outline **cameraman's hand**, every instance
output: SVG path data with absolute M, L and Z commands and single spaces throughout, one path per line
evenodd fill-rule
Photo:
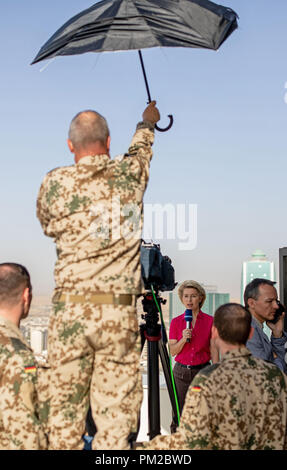
M 151 101 L 144 111 L 142 116 L 143 120 L 143 121 L 147 121 L 153 124 L 156 124 L 160 119 L 160 115 L 159 111 L 155 105 L 156 105 L 156 101 Z

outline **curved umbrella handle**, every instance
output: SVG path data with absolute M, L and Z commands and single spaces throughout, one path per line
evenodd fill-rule
M 165 132 L 167 131 L 172 127 L 173 123 L 173 117 L 172 115 L 168 115 L 168 116 L 170 120 L 169 125 L 165 128 L 160 128 L 156 123 L 155 125 L 155 129 L 161 132 Z

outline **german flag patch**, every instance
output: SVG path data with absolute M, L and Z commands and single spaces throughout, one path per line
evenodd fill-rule
M 200 392 L 201 391 L 201 387 L 199 386 L 193 386 L 191 390 L 193 392 Z
M 30 366 L 26 366 L 24 367 L 25 373 L 32 374 L 36 374 L 37 369 L 35 365 L 28 365 Z

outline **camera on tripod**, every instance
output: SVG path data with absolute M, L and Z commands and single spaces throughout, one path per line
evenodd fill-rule
M 148 380 L 148 414 L 149 430 L 148 434 L 151 439 L 160 433 L 160 419 L 159 374 L 159 356 L 160 358 L 173 411 L 176 415 L 178 406 L 177 402 L 176 393 L 172 380 L 168 351 L 167 350 L 167 336 L 164 324 L 158 324 L 159 317 L 158 313 L 162 314 L 160 304 L 167 302 L 158 295 L 158 291 L 166 291 L 173 290 L 177 283 L 175 283 L 175 271 L 168 256 L 162 256 L 159 245 L 142 241 L 140 256 L 141 266 L 141 274 L 144 285 L 147 292 L 143 295 L 143 309 L 145 313 L 142 317 L 146 324 L 140 324 L 142 350 L 147 339 L 148 360 L 147 364 Z
M 152 288 L 156 291 L 169 291 L 174 289 L 177 283 L 175 283 L 175 272 L 169 257 L 161 255 L 160 246 L 161 245 L 153 243 L 146 243 L 143 239 L 142 241 L 140 256 L 141 266 L 141 274 L 145 289 L 150 291 Z
M 148 344 L 148 414 L 149 438 L 151 439 L 160 433 L 160 417 L 159 370 L 159 357 L 160 357 L 170 399 L 173 411 L 176 415 L 177 411 L 176 393 L 174 392 L 169 362 L 169 358 L 166 346 L 167 340 L 167 336 L 163 325 L 158 324 L 158 313 L 161 312 L 160 304 L 166 302 L 158 294 L 159 291 L 164 291 L 173 290 L 177 284 L 175 281 L 175 272 L 170 259 L 166 256 L 161 255 L 160 245 L 152 243 L 147 243 L 142 240 L 140 255 L 141 269 L 141 273 L 144 286 L 147 292 L 143 296 L 143 309 L 146 314 L 141 316 L 146 322 L 140 326 L 141 342 L 141 350 L 144 346 L 146 340 Z M 86 424 L 89 436 L 94 436 L 96 429 L 91 413 L 91 409 L 89 409 Z M 136 433 L 131 433 L 128 440 L 132 443 L 137 440 L 138 429 Z

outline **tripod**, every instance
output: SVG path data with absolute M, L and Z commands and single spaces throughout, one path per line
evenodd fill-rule
M 142 351 L 146 340 L 148 347 L 148 417 L 149 431 L 148 433 L 150 440 L 160 433 L 160 399 L 159 376 L 159 357 L 160 357 L 170 400 L 174 414 L 178 417 L 178 410 L 177 399 L 174 391 L 175 387 L 170 370 L 169 357 L 167 350 L 167 337 L 164 325 L 158 324 L 159 317 L 158 312 L 160 308 L 160 304 L 167 302 L 159 296 L 157 290 L 155 293 L 151 292 L 146 292 L 142 301 L 143 309 L 146 314 L 142 316 L 146 323 L 140 325 L 141 341 L 141 345 Z

